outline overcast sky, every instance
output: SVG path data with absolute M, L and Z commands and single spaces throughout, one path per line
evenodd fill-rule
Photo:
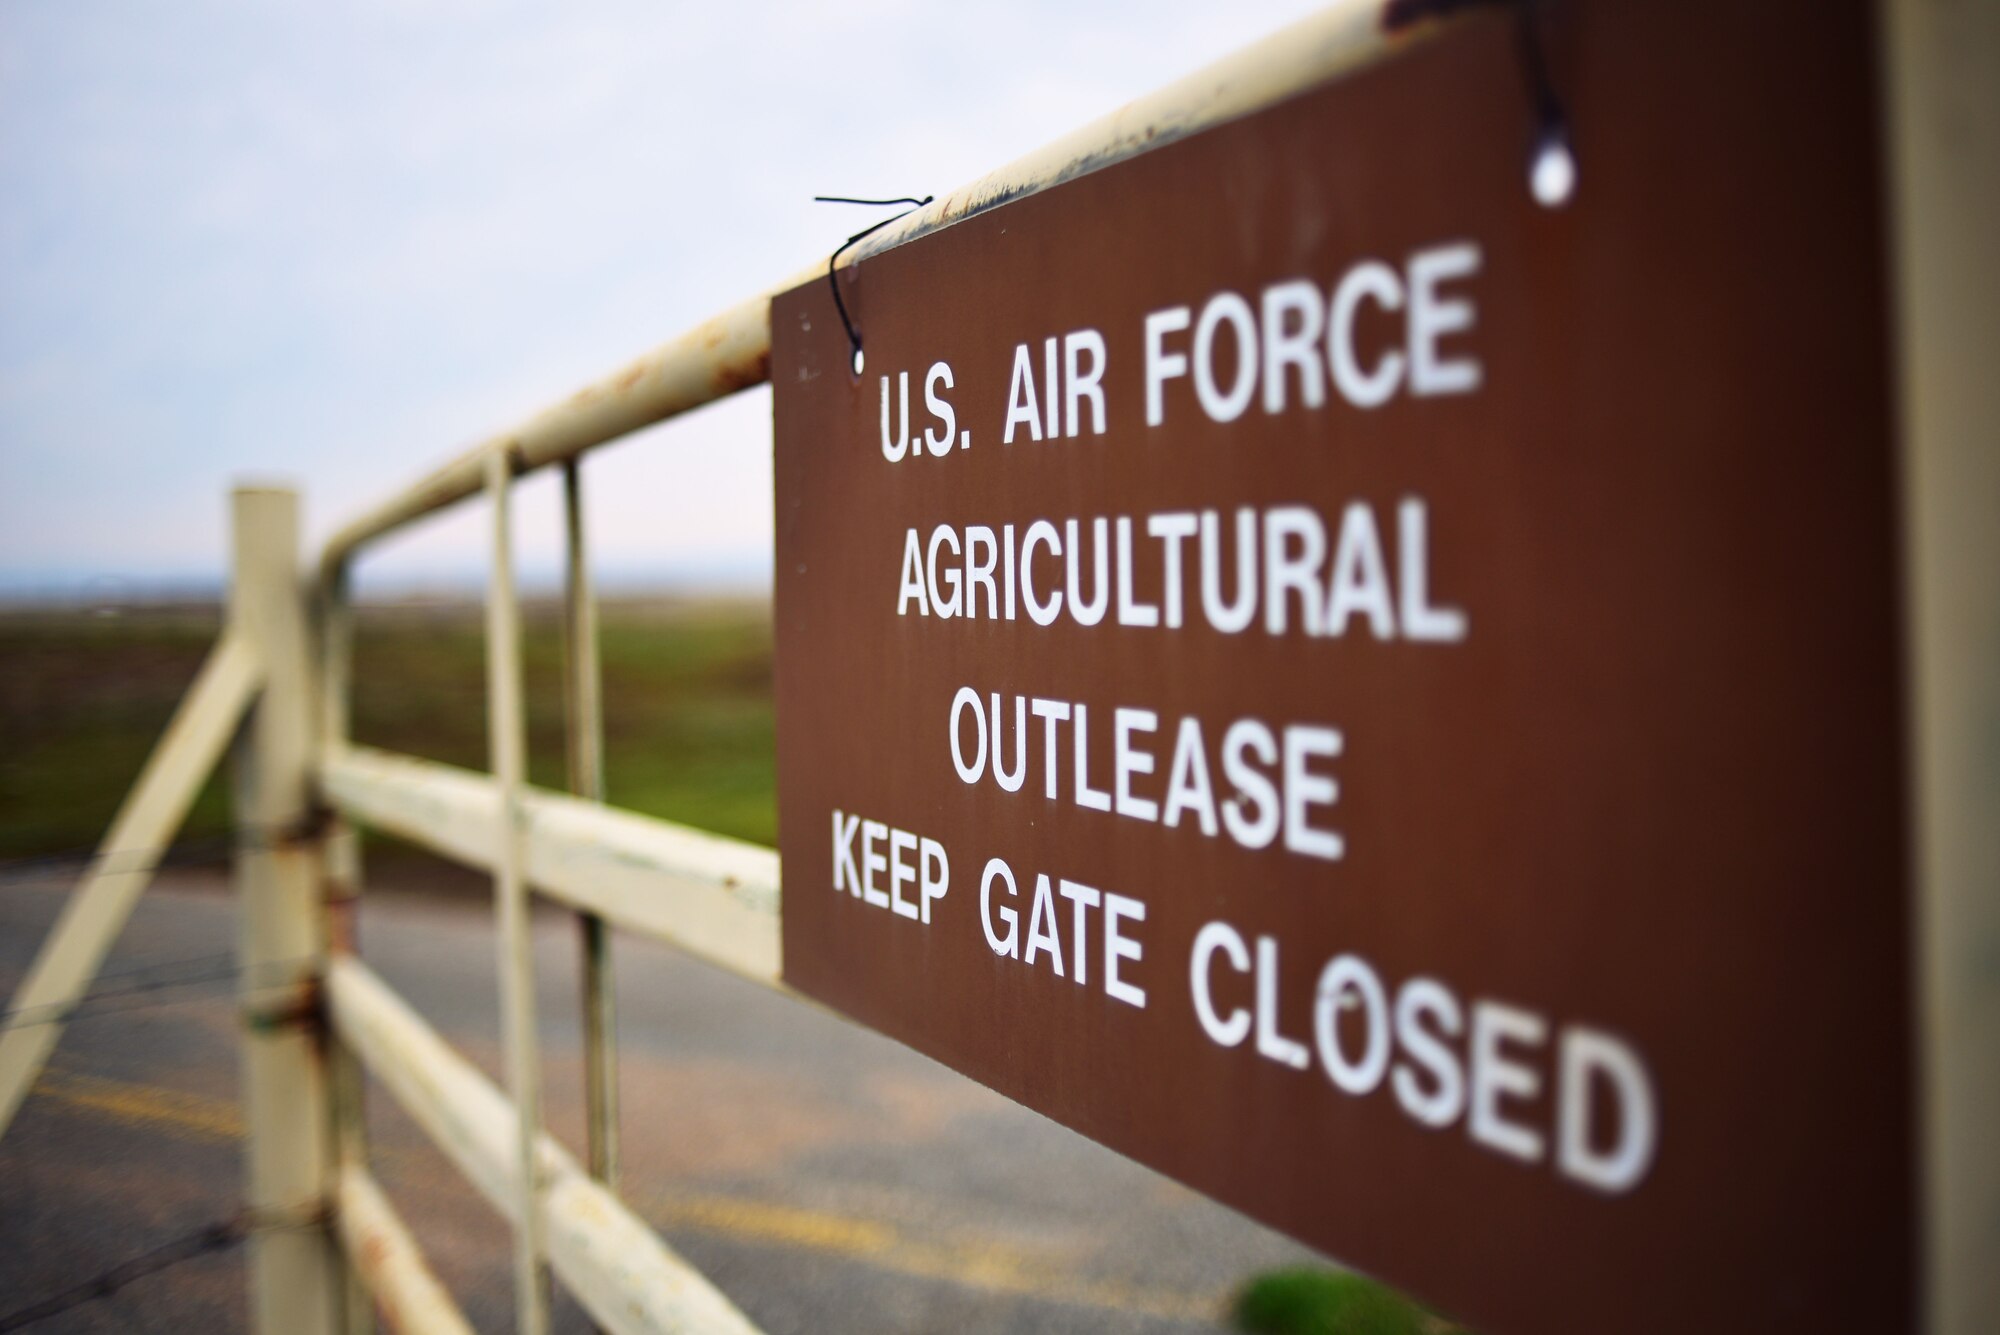
M 826 253 L 865 219 L 811 196 L 942 193 L 1306 13 L 1310 0 L 1203 0 L 677 4 L 365 3 L 280 6 L 243 0 L 183 0 L 175 5 L 0 0 L 0 593 L 219 577 L 226 557 L 224 491 L 235 476 L 281 477 L 303 487 L 312 539 L 418 472 Z M 760 389 L 600 452 L 589 467 L 594 549 L 606 576 L 630 581 L 765 577 L 770 539 L 769 397 Z M 481 528 L 470 508 L 394 542 L 363 565 L 368 583 L 444 581 L 479 571 Z M 522 556 L 531 573 L 552 571 L 557 540 L 552 478 L 523 495 Z

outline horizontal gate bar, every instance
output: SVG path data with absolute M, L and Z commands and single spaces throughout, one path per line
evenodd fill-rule
M 1437 26 L 1427 15 L 1455 6 L 1410 4 L 1407 0 L 1338 0 L 1323 11 L 1130 104 L 884 227 L 841 255 L 842 268 L 996 206 L 1067 181 L 1292 96 L 1374 62 Z M 330 578 L 361 545 L 483 489 L 485 456 L 505 452 L 517 472 L 531 471 L 769 379 L 770 297 L 825 275 L 824 263 L 816 264 L 681 335 L 508 432 L 490 438 L 344 526 L 330 538 L 322 557 L 323 573 Z
M 522 800 L 525 875 L 531 887 L 625 928 L 664 940 L 753 980 L 775 986 L 780 974 L 778 856 L 768 849 L 540 789 L 526 788 Z M 497 849 L 500 792 L 491 777 L 430 761 L 352 746 L 333 749 L 321 765 L 320 780 L 325 797 L 351 820 L 412 841 L 475 868 L 491 869 Z
M 372 1177 L 356 1163 L 340 1168 L 335 1186 L 339 1238 L 347 1255 L 387 1327 L 401 1335 L 472 1335 L 472 1329 L 447 1291 L 432 1272 L 419 1247 Z
M 15 1026 L 0 1033 L 0 1137 L 6 1130 L 61 1034 L 66 1011 L 85 991 L 240 722 L 263 680 L 263 666 L 252 643 L 235 629 L 228 629 L 208 656 L 105 835 L 77 890 L 72 894 L 9 1006 L 10 1012 L 46 1014 L 48 1021 Z
M 545 1186 L 542 1202 L 548 1261 L 600 1327 L 617 1335 L 654 1335 L 694 1331 L 749 1335 L 756 1329 L 725 1296 L 669 1248 L 650 1227 L 601 1184 L 592 1180 L 554 1140 L 543 1134 L 536 1145 Z M 461 1057 L 376 975 L 351 956 L 337 956 L 327 970 L 326 999 L 332 1025 L 361 1061 L 496 1209 L 511 1219 L 521 1197 L 514 1180 L 516 1116 L 514 1107 L 496 1086 Z

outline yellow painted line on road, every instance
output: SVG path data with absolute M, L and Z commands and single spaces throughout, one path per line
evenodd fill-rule
M 33 1094 L 72 1108 L 90 1111 L 123 1125 L 164 1130 L 189 1138 L 207 1141 L 239 1140 L 245 1132 L 236 1103 L 147 1084 L 136 1084 L 52 1069 L 45 1070 L 33 1089 Z
M 887 1271 L 1061 1304 L 1119 1310 L 1170 1319 L 1214 1320 L 1224 1312 L 1228 1295 L 1178 1293 L 1066 1272 L 1034 1253 L 986 1241 L 940 1242 L 908 1237 L 892 1226 L 876 1220 L 724 1196 L 679 1194 L 648 1196 L 643 1213 L 664 1228 L 687 1228 L 747 1241 L 841 1253 Z
M 722 1235 L 861 1257 L 872 1257 L 892 1249 L 899 1240 L 896 1229 L 876 1222 L 736 1197 L 679 1195 L 649 1199 L 645 1213 L 663 1226 L 693 1228 Z
M 1225 1309 L 1226 1295 L 1176 1293 L 1063 1271 L 1032 1252 L 987 1241 L 941 1241 L 914 1237 L 878 1220 L 726 1195 L 676 1193 L 647 1197 L 642 1212 L 662 1228 L 694 1230 L 731 1239 L 844 1256 L 884 1271 L 1060 1304 L 1118 1310 L 1171 1319 L 1213 1319 Z M 235 1103 L 160 1087 L 52 1069 L 45 1071 L 33 1090 L 38 1097 L 127 1126 L 156 1130 L 193 1141 L 230 1141 L 242 1138 L 244 1127 Z

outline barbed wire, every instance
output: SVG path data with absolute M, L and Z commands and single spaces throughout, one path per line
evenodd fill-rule
M 0 887 L 74 880 L 88 874 L 145 872 L 153 869 L 221 864 L 230 860 L 240 852 L 272 849 L 318 829 L 325 813 L 314 812 L 301 823 L 271 826 L 237 824 L 210 834 L 181 840 L 156 853 L 143 849 L 100 850 L 94 845 L 77 845 L 30 855 L 0 858 Z
M 246 1239 L 250 1223 L 241 1215 L 209 1224 L 112 1267 L 86 1281 L 43 1300 L 0 1317 L 0 1335 L 22 1329 L 92 1301 L 105 1298 L 129 1284 L 195 1258 L 234 1247 Z
M 90 1019 L 190 1001 L 195 997 L 153 994 L 265 976 L 275 983 L 290 982 L 300 967 L 314 962 L 311 956 L 244 966 L 227 950 L 156 961 L 98 973 L 91 991 L 63 1002 L 0 1010 L 0 1031 Z M 236 826 L 225 831 L 180 842 L 158 852 L 77 847 L 0 860 L 0 889 L 29 884 L 69 883 L 88 875 L 227 863 L 245 848 L 269 847 L 298 834 L 299 830 Z M 244 1211 L 208 1224 L 119 1263 L 57 1294 L 0 1316 L 0 1335 L 7 1335 L 111 1295 L 130 1284 L 191 1260 L 239 1247 L 256 1227 L 310 1227 L 296 1220 L 261 1220 L 255 1212 Z
M 269 979 L 268 986 L 291 982 L 296 970 L 315 961 L 312 955 L 262 963 L 246 968 L 224 952 L 134 968 L 112 976 L 127 977 L 218 961 L 232 961 L 185 975 L 164 977 L 143 977 L 119 986 L 95 989 L 68 1001 L 0 1011 L 0 1031 L 97 1018 L 190 1001 L 197 998 L 152 996 L 118 1005 L 99 1004 L 179 988 L 234 981 L 260 975 Z
M 197 955 L 181 956 L 133 964 L 119 968 L 98 971 L 94 977 L 95 982 L 153 973 L 166 969 L 204 965 L 217 964 L 234 959 L 237 953 L 232 950 L 223 950 Z
M 0 858 L 0 887 L 24 884 L 65 882 L 92 873 L 142 872 L 155 868 L 207 865 L 227 862 L 239 845 L 237 831 L 233 830 L 182 841 L 152 856 L 145 850 L 114 850 L 100 854 L 94 847 L 81 846 L 21 857 Z
M 23 1308 L 0 1315 L 0 1335 L 7 1335 L 90 1302 L 103 1299 L 132 1283 L 198 1257 L 225 1251 L 240 1245 L 258 1229 L 318 1227 L 323 1221 L 283 1217 L 246 1210 L 207 1224 L 117 1264 L 80 1283 Z
M 99 850 L 80 847 L 0 860 L 0 889 L 35 883 L 69 883 L 86 875 L 227 863 L 246 848 L 270 847 L 299 833 L 297 828 L 239 825 L 215 834 L 182 841 L 154 855 L 146 850 Z M 119 1005 L 104 1005 L 105 1001 L 242 978 L 245 972 L 232 951 L 224 951 L 139 964 L 95 974 L 92 989 L 67 1001 L 0 1010 L 0 1032 L 46 1024 L 63 1023 L 187 1001 L 187 997 L 155 997 Z M 289 972 L 309 960 L 266 961 L 258 967 L 288 982 Z M 118 979 L 132 980 L 106 988 L 103 982 Z M 63 876 L 54 874 L 58 867 L 67 869 Z M 193 974 L 178 972 L 200 966 Z

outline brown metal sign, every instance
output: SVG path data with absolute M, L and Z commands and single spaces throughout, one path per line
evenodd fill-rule
M 787 982 L 1072 1127 L 1492 1330 L 1510 1331 L 1898 1330 L 1911 1319 L 1911 1164 L 1892 472 L 1867 9 L 1859 5 L 1567 4 L 1547 33 L 1583 170 L 1568 208 L 1538 207 L 1522 177 L 1528 119 L 1512 22 L 1488 15 L 1340 84 L 983 214 L 841 273 L 868 360 L 858 377 L 825 283 L 774 303 L 779 757 Z

